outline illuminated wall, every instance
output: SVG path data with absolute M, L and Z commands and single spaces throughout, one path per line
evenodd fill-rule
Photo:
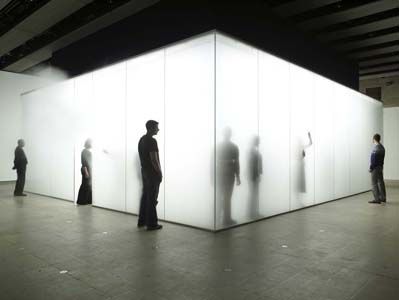
M 75 201 L 80 182 L 80 154 L 85 138 L 93 138 L 93 202 L 96 206 L 134 213 L 138 212 L 142 186 L 137 148 L 138 139 L 145 133 L 144 123 L 149 119 L 159 120 L 160 131 L 157 137 L 164 176 L 159 195 L 158 214 L 161 219 L 212 230 L 217 230 L 369 190 L 368 162 L 372 135 L 382 130 L 382 109 L 380 103 L 331 81 L 222 34 L 212 32 L 70 80 L 47 89 L 39 90 L 24 96 L 25 120 L 27 151 L 31 161 L 27 182 L 28 191 Z
M 14 151 L 17 145 L 17 141 L 21 136 L 22 113 L 21 98 L 21 94 L 31 90 L 49 85 L 51 81 L 43 78 L 27 75 L 8 72 L 0 71 L 0 92 L 1 90 L 0 104 L 0 181 L 12 181 L 17 179 L 16 171 L 11 169 L 13 165 L 14 155 Z
M 399 107 L 391 107 L 383 109 L 383 116 L 384 134 L 382 138 L 382 142 L 386 150 L 385 162 L 384 167 L 384 175 L 386 179 L 393 180 L 399 180 L 399 134 L 398 136 L 399 128 Z

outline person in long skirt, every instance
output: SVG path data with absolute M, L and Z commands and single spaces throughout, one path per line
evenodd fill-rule
M 91 139 L 87 139 L 85 142 L 84 148 L 81 153 L 81 160 L 82 168 L 81 166 L 82 182 L 79 191 L 77 202 L 78 205 L 83 205 L 92 204 L 92 155 L 90 150 L 92 147 L 92 143 Z

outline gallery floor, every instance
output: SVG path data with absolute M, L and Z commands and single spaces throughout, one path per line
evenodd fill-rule
M 311 208 L 287 214 L 215 234 L 201 230 L 165 223 L 164 230 L 153 232 L 138 230 L 135 226 L 138 219 L 134 216 L 92 207 L 77 207 L 68 202 L 30 194 L 24 198 L 11 197 L 12 184 L 1 184 L 0 192 L 0 299 L 58 300 L 59 299 L 133 299 L 214 300 L 247 299 L 281 300 L 296 299 L 329 300 L 362 299 L 398 299 L 399 287 L 399 188 L 390 188 L 387 206 L 368 204 L 371 192 Z

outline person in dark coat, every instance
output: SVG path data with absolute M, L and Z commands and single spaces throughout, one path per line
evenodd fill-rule
M 78 205 L 83 205 L 92 204 L 92 155 L 90 151 L 92 147 L 92 143 L 91 139 L 87 139 L 85 143 L 84 148 L 81 153 L 81 165 L 82 182 L 79 190 L 77 202 Z
M 14 192 L 14 196 L 27 196 L 27 195 L 23 193 L 25 182 L 26 170 L 28 162 L 24 151 L 23 148 L 25 146 L 25 142 L 22 138 L 18 140 L 18 145 L 15 150 L 15 154 L 14 163 L 13 169 L 16 170 L 17 174 L 17 179 Z
M 143 191 L 140 203 L 139 217 L 137 226 L 140 228 L 146 226 L 147 230 L 155 230 L 162 229 L 162 225 L 158 224 L 158 220 L 156 208 L 160 184 L 162 181 L 162 172 L 159 157 L 159 153 L 157 141 L 152 137 L 157 134 L 159 130 L 157 121 L 149 120 L 146 124 L 147 133 L 143 136 L 141 138 L 138 144 L 138 149 L 141 165 L 141 169 L 143 184 Z

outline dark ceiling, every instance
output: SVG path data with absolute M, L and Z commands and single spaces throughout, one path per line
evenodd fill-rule
M 357 62 L 359 66 L 360 79 L 372 76 L 384 76 L 399 73 L 399 0 L 345 0 L 341 1 L 331 0 L 318 0 L 314 1 L 304 0 L 265 0 L 274 12 L 307 34 L 317 39 L 343 55 Z
M 282 18 L 288 23 L 333 49 L 343 56 L 357 62 L 359 66 L 359 74 L 361 78 L 391 75 L 399 73 L 399 0 L 317 0 L 313 1 L 305 0 L 264 0 L 266 5 L 276 14 Z M 21 72 L 51 58 L 53 53 L 72 43 L 159 1 L 156 0 L 0 0 L 0 70 Z
M 111 25 L 159 1 L 157 0 L 0 0 L 0 70 L 15 72 L 21 72 L 51 58 L 53 53 L 101 29 Z

